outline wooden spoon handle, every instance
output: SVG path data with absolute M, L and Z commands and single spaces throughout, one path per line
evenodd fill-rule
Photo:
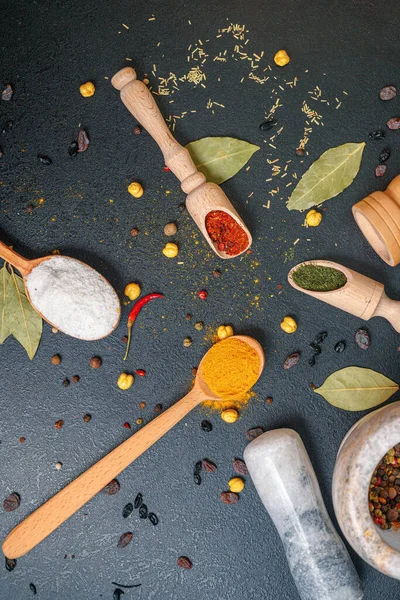
M 198 172 L 187 149 L 183 147 L 175 140 L 166 124 L 156 103 L 153 96 L 144 83 L 136 79 L 136 71 L 130 67 L 126 67 L 114 75 L 112 79 L 112 85 L 121 92 L 121 99 L 131 113 L 153 138 L 160 148 L 163 154 L 165 163 L 177 177 L 181 183 L 190 178 L 190 185 L 188 181 L 181 188 L 187 193 L 205 181 L 204 175 Z
M 23 276 L 27 275 L 31 270 L 32 266 L 30 265 L 30 261 L 21 256 L 5 244 L 0 241 L 0 257 L 9 263 L 18 270 L 21 274 Z
M 46 538 L 51 533 L 78 510 L 131 463 L 143 453 L 167 432 L 198 404 L 204 399 L 202 393 L 195 387 L 186 396 L 125 441 L 83 473 L 32 513 L 11 531 L 3 543 L 2 549 L 7 558 L 17 558 L 25 554 Z
M 377 308 L 372 316 L 380 316 L 388 320 L 396 331 L 400 333 L 400 301 L 395 301 L 389 298 L 383 293 L 382 297 Z

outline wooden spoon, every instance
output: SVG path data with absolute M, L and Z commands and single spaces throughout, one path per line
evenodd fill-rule
M 2 547 L 5 556 L 14 559 L 24 555 L 38 544 L 70 517 L 103 488 L 166 433 L 195 407 L 205 400 L 220 400 L 209 388 L 203 379 L 202 370 L 203 358 L 200 363 L 193 388 L 186 396 L 129 438 L 100 460 L 31 514 L 11 531 L 5 540 Z M 259 343 L 251 337 L 245 336 L 233 336 L 237 339 L 246 343 L 256 351 L 259 357 L 259 377 L 263 371 L 265 360 L 263 351 Z
M 224 259 L 235 258 L 218 249 L 217 245 L 209 236 L 205 226 L 205 218 L 210 211 L 220 210 L 230 215 L 248 235 L 248 244 L 237 256 L 247 250 L 253 241 L 249 231 L 229 200 L 219 186 L 213 183 L 207 183 L 204 174 L 198 171 L 187 149 L 181 146 L 173 137 L 163 118 L 151 93 L 143 82 L 137 80 L 135 70 L 130 67 L 126 67 L 115 74 L 112 80 L 112 85 L 121 92 L 121 99 L 128 109 L 140 124 L 146 129 L 156 142 L 162 151 L 165 163 L 180 181 L 182 190 L 187 194 L 186 207 L 205 238 L 216 254 Z
M 313 260 L 300 263 L 292 268 L 288 275 L 288 281 L 295 289 L 311 296 L 365 320 L 378 316 L 383 317 L 388 320 L 397 332 L 400 332 L 400 302 L 388 298 L 385 293 L 383 284 L 358 273 L 335 262 L 322 260 Z M 301 266 L 308 264 L 329 267 L 336 269 L 343 272 L 347 279 L 346 285 L 336 290 L 324 292 L 306 290 L 298 286 L 293 280 L 292 276 L 293 272 Z
M 0 242 L 0 257 L 9 263 L 19 271 L 22 275 L 25 288 L 25 292 L 28 299 L 32 306 L 44 320 L 54 327 L 62 331 L 59 325 L 51 322 L 48 318 L 39 311 L 33 303 L 28 290 L 26 280 L 35 267 L 46 261 L 54 259 L 56 260 L 60 257 L 54 255 L 42 257 L 37 259 L 29 260 L 23 257 L 14 251 L 2 242 Z M 102 277 L 105 285 L 113 291 L 118 308 L 116 318 L 110 329 L 105 335 L 100 338 L 92 337 L 85 337 L 79 336 L 78 339 L 82 339 L 91 340 L 100 339 L 109 335 L 117 326 L 119 322 L 121 313 L 120 304 L 118 297 L 111 285 L 107 279 L 98 274 Z M 91 269 L 97 273 L 97 271 L 88 265 L 74 258 L 63 256 L 62 258 L 67 259 L 75 263 L 83 265 L 87 268 Z M 71 335 L 70 333 L 65 331 L 66 335 Z

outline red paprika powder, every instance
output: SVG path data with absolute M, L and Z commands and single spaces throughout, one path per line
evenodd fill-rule
M 234 256 L 239 254 L 247 248 L 249 241 L 247 234 L 235 219 L 227 213 L 219 210 L 209 212 L 206 216 L 205 223 L 207 232 L 212 240 L 216 243 L 218 250 L 223 251 L 230 256 Z

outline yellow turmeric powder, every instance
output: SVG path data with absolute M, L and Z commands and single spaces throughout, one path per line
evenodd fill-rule
M 215 344 L 207 353 L 201 364 L 202 374 L 205 381 L 210 390 L 224 401 L 241 401 L 249 398 L 249 391 L 259 377 L 259 357 L 256 351 L 246 343 L 234 337 L 230 337 Z

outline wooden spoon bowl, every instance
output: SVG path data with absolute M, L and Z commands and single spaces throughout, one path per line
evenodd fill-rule
M 58 255 L 52 255 L 30 260 L 23 257 L 10 248 L 2 242 L 0 242 L 0 257 L 17 269 L 22 275 L 25 288 L 25 292 L 28 299 L 34 309 L 41 317 L 44 320 L 52 326 L 61 331 L 59 325 L 52 322 L 38 310 L 32 301 L 26 281 L 26 278 L 30 275 L 34 268 L 47 261 L 58 258 Z M 74 258 L 63 256 L 62 258 L 78 263 L 96 272 L 102 279 L 107 286 L 113 291 L 118 307 L 116 318 L 110 329 L 105 335 L 100 338 L 86 338 L 80 337 L 77 339 L 86 339 L 90 340 L 101 339 L 108 336 L 117 326 L 119 322 L 121 312 L 120 303 L 117 295 L 106 278 L 102 276 L 88 265 Z M 64 332 L 68 335 L 72 335 L 68 332 Z
M 396 331 L 400 332 L 400 302 L 388 298 L 385 293 L 383 284 L 350 269 L 332 261 L 320 260 L 312 260 L 300 263 L 291 269 L 288 275 L 288 280 L 291 286 L 301 292 L 323 301 L 329 304 L 365 320 L 378 316 L 385 317 L 392 325 Z M 313 291 L 302 288 L 295 283 L 293 279 L 293 274 L 301 265 L 309 265 L 328 267 L 341 271 L 346 277 L 347 281 L 345 285 L 338 289 L 331 291 Z
M 12 530 L 5 540 L 2 547 L 5 556 L 15 559 L 25 554 L 42 541 L 125 469 L 130 464 L 148 449 L 194 408 L 205 400 L 220 400 L 217 396 L 209 389 L 203 377 L 202 368 L 203 357 L 198 369 L 193 388 L 187 395 L 153 420 L 100 460 L 32 513 L 23 521 Z M 263 370 L 265 362 L 264 353 L 260 344 L 252 338 L 247 336 L 233 336 L 250 346 L 257 352 L 259 359 L 259 377 Z

